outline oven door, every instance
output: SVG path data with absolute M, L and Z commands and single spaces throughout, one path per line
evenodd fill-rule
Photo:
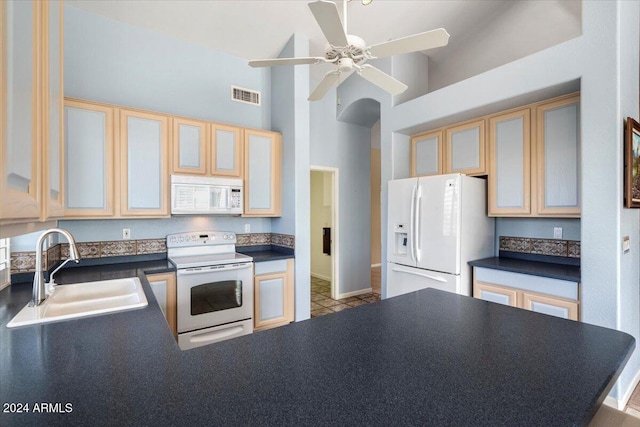
M 253 262 L 216 266 L 181 269 L 177 270 L 177 328 L 180 333 L 253 318 Z

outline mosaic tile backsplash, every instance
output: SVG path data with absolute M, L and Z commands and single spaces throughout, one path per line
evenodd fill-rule
M 580 258 L 580 241 L 551 239 L 514 237 L 502 236 L 500 238 L 499 250 L 504 251 L 526 253 L 573 258 Z
M 119 256 L 128 256 L 167 253 L 166 239 L 128 240 L 92 242 L 78 242 L 77 247 L 81 257 L 86 259 Z M 251 233 L 249 234 L 236 234 L 237 240 L 237 246 L 255 246 L 272 244 L 294 249 L 295 237 L 291 235 L 272 233 Z M 35 251 L 11 252 L 11 274 L 35 272 Z M 69 247 L 67 243 L 55 245 L 46 251 L 44 257 L 44 262 L 48 270 L 52 268 L 60 261 L 69 258 Z

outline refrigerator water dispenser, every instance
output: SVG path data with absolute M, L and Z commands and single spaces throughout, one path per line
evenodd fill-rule
M 394 250 L 394 255 L 407 255 L 408 235 L 407 231 L 407 227 L 403 224 L 396 224 L 394 228 L 395 241 Z

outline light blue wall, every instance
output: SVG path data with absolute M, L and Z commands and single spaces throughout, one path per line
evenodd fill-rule
M 197 230 L 214 230 L 231 231 L 237 233 L 244 233 L 244 224 L 251 224 L 251 233 L 271 233 L 270 218 L 242 218 L 226 216 L 196 216 L 186 215 L 162 219 L 121 219 L 99 220 L 60 220 L 58 226 L 71 232 L 77 242 L 105 241 L 122 240 L 122 228 L 129 228 L 131 232 L 131 239 L 137 240 L 141 239 L 164 238 L 169 234 Z M 11 251 L 34 251 L 37 240 L 42 233 L 42 231 L 11 238 Z M 60 241 L 65 241 L 62 237 Z
M 518 102 L 549 88 L 558 88 L 579 81 L 581 92 L 581 159 L 582 213 L 580 223 L 581 251 L 581 317 L 584 322 L 622 330 L 640 339 L 639 245 L 640 225 L 638 210 L 627 210 L 622 207 L 623 177 L 623 121 L 626 116 L 638 117 L 638 64 L 640 16 L 638 2 L 615 0 L 582 2 L 582 36 L 544 50 L 396 106 L 391 113 L 392 130 L 399 132 L 419 128 L 421 124 L 434 123 L 510 102 Z M 640 364 L 637 350 L 632 356 L 610 395 L 622 401 L 634 387 Z M 625 254 L 621 252 L 622 237 L 631 236 L 631 251 Z M 385 157 L 383 144 L 383 162 L 394 157 Z
M 311 104 L 311 142 L 310 161 L 312 166 L 321 166 L 338 168 L 339 215 L 338 219 L 339 235 L 339 293 L 346 293 L 370 288 L 370 199 L 370 157 L 371 129 L 336 120 L 336 90 L 330 90 L 324 98 Z
M 64 30 L 64 86 L 65 96 L 86 99 L 255 128 L 270 129 L 270 108 L 270 68 L 249 68 L 246 60 L 136 27 L 66 5 L 65 9 Z M 258 107 L 231 100 L 231 84 L 263 93 L 262 106 Z
M 310 186 L 309 163 L 310 129 L 310 107 L 307 98 L 309 94 L 309 66 L 283 66 L 272 69 L 272 91 L 275 95 L 272 100 L 272 129 L 281 132 L 283 136 L 282 217 L 273 219 L 272 228 L 274 232 L 295 235 L 295 321 L 301 321 L 310 318 L 310 259 L 311 255 L 310 228 L 310 199 L 309 192 Z M 309 57 L 309 40 L 305 35 L 294 34 L 281 53 L 280 57 Z
M 65 33 L 64 46 L 65 74 L 65 96 L 98 101 L 249 127 L 271 129 L 271 69 L 255 69 L 248 66 L 246 60 L 175 39 L 113 20 L 69 6 L 65 6 Z M 60 221 L 60 226 L 68 229 L 80 241 L 122 240 L 122 228 L 131 228 L 131 239 L 162 238 L 171 233 L 202 229 L 225 230 L 243 234 L 245 224 L 251 224 L 251 232 L 271 232 L 271 219 L 216 216 L 177 216 L 169 219 L 86 220 Z M 262 106 L 258 107 L 229 100 L 231 84 L 262 92 Z M 39 233 L 12 238 L 12 251 L 34 250 Z

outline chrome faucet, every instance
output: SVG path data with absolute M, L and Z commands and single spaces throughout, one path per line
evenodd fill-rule
M 44 242 L 48 236 L 54 233 L 62 234 L 68 240 L 69 246 L 69 258 L 62 263 L 51 275 L 50 283 L 53 283 L 53 275 L 69 261 L 74 261 L 78 263 L 80 259 L 75 240 L 71 234 L 66 230 L 57 228 L 53 228 L 45 231 L 39 238 L 36 245 L 36 263 L 33 284 L 33 288 L 32 299 L 28 306 L 36 306 L 41 304 L 46 298 L 44 275 L 43 258 L 42 247 Z

